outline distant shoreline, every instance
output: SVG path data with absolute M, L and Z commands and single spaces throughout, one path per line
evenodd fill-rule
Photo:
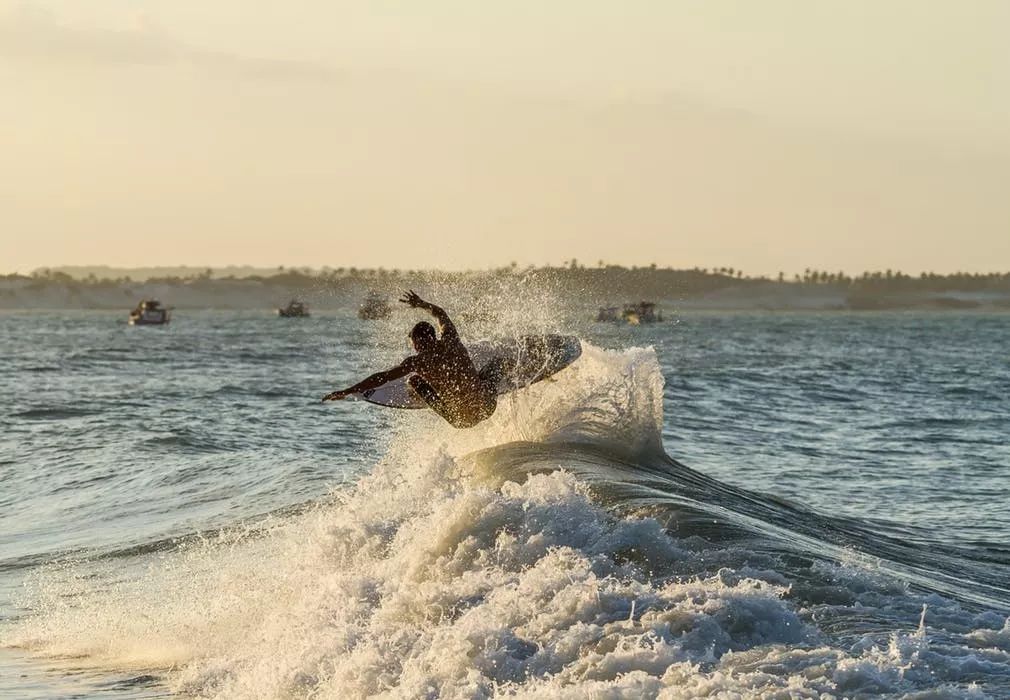
M 141 299 L 156 298 L 177 309 L 273 309 L 297 297 L 319 310 L 354 308 L 371 289 L 391 297 L 406 288 L 415 287 L 453 296 L 507 297 L 519 290 L 575 300 L 585 307 L 618 306 L 640 300 L 656 301 L 664 312 L 679 310 L 777 311 L 870 311 L 905 310 L 958 311 L 1010 311 L 1010 273 L 907 276 L 900 273 L 869 273 L 856 277 L 812 271 L 792 280 L 747 277 L 732 269 L 702 269 L 680 270 L 653 267 L 579 266 L 574 263 L 566 267 L 536 268 L 509 267 L 477 272 L 456 272 L 341 269 L 316 271 L 276 269 L 271 274 L 227 275 L 209 269 L 183 276 L 176 275 L 150 276 L 137 281 L 127 274 L 114 278 L 101 278 L 91 273 L 83 279 L 61 270 L 42 270 L 30 275 L 0 275 L 0 309 L 16 310 L 103 309 L 130 309 Z

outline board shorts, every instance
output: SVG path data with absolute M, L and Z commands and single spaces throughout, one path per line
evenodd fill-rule
M 445 401 L 434 387 L 422 377 L 415 375 L 410 378 L 409 384 L 428 405 L 433 410 L 455 427 L 460 428 L 471 427 L 493 415 L 497 406 L 498 386 L 505 373 L 505 360 L 493 360 L 483 367 L 478 374 L 481 391 L 480 400 L 474 402 L 464 411 L 456 404 Z

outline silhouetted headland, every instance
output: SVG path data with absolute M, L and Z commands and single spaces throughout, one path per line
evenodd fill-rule
M 909 309 L 1010 311 L 1010 273 L 907 274 L 896 271 L 868 272 L 857 276 L 808 269 L 801 275 L 749 276 L 734 268 L 676 269 L 655 266 L 627 267 L 602 263 L 588 267 L 573 260 L 561 266 L 523 267 L 514 264 L 489 270 L 448 272 L 440 271 L 339 268 L 226 268 L 222 269 L 168 268 L 125 269 L 103 268 L 45 268 L 28 275 L 0 275 L 0 309 L 120 309 L 132 307 L 141 298 L 160 298 L 177 308 L 272 309 L 289 298 L 303 299 L 319 310 L 355 307 L 371 290 L 392 295 L 406 287 L 422 286 L 449 287 L 477 296 L 507 295 L 511 286 L 542 287 L 545 293 L 593 308 L 643 299 L 662 303 L 667 309 L 786 310 L 868 310 Z

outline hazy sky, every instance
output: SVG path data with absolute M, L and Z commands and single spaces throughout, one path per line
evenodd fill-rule
M 910 271 L 1010 270 L 1010 1 L 796 1 L 558 0 L 543 2 L 272 0 L 121 0 L 0 2 L 0 272 L 64 264 L 312 265 L 458 268 L 578 260 L 735 267 L 756 273 L 896 267 Z

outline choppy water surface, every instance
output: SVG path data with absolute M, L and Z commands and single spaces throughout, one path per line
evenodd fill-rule
M 556 313 L 553 328 L 583 337 L 586 353 L 572 368 L 503 402 L 493 419 L 470 431 L 454 431 L 427 413 L 384 410 L 358 403 L 319 405 L 317 397 L 405 354 L 410 313 L 368 323 L 343 313 L 287 320 L 253 312 L 180 312 L 167 328 L 131 328 L 116 314 L 89 312 L 0 314 L 0 673 L 0 697 L 588 697 L 696 697 L 700 694 L 790 697 L 1010 697 L 1010 316 L 963 314 L 687 314 L 665 324 L 637 328 L 589 324 L 581 310 Z M 472 331 L 525 332 L 521 317 Z

